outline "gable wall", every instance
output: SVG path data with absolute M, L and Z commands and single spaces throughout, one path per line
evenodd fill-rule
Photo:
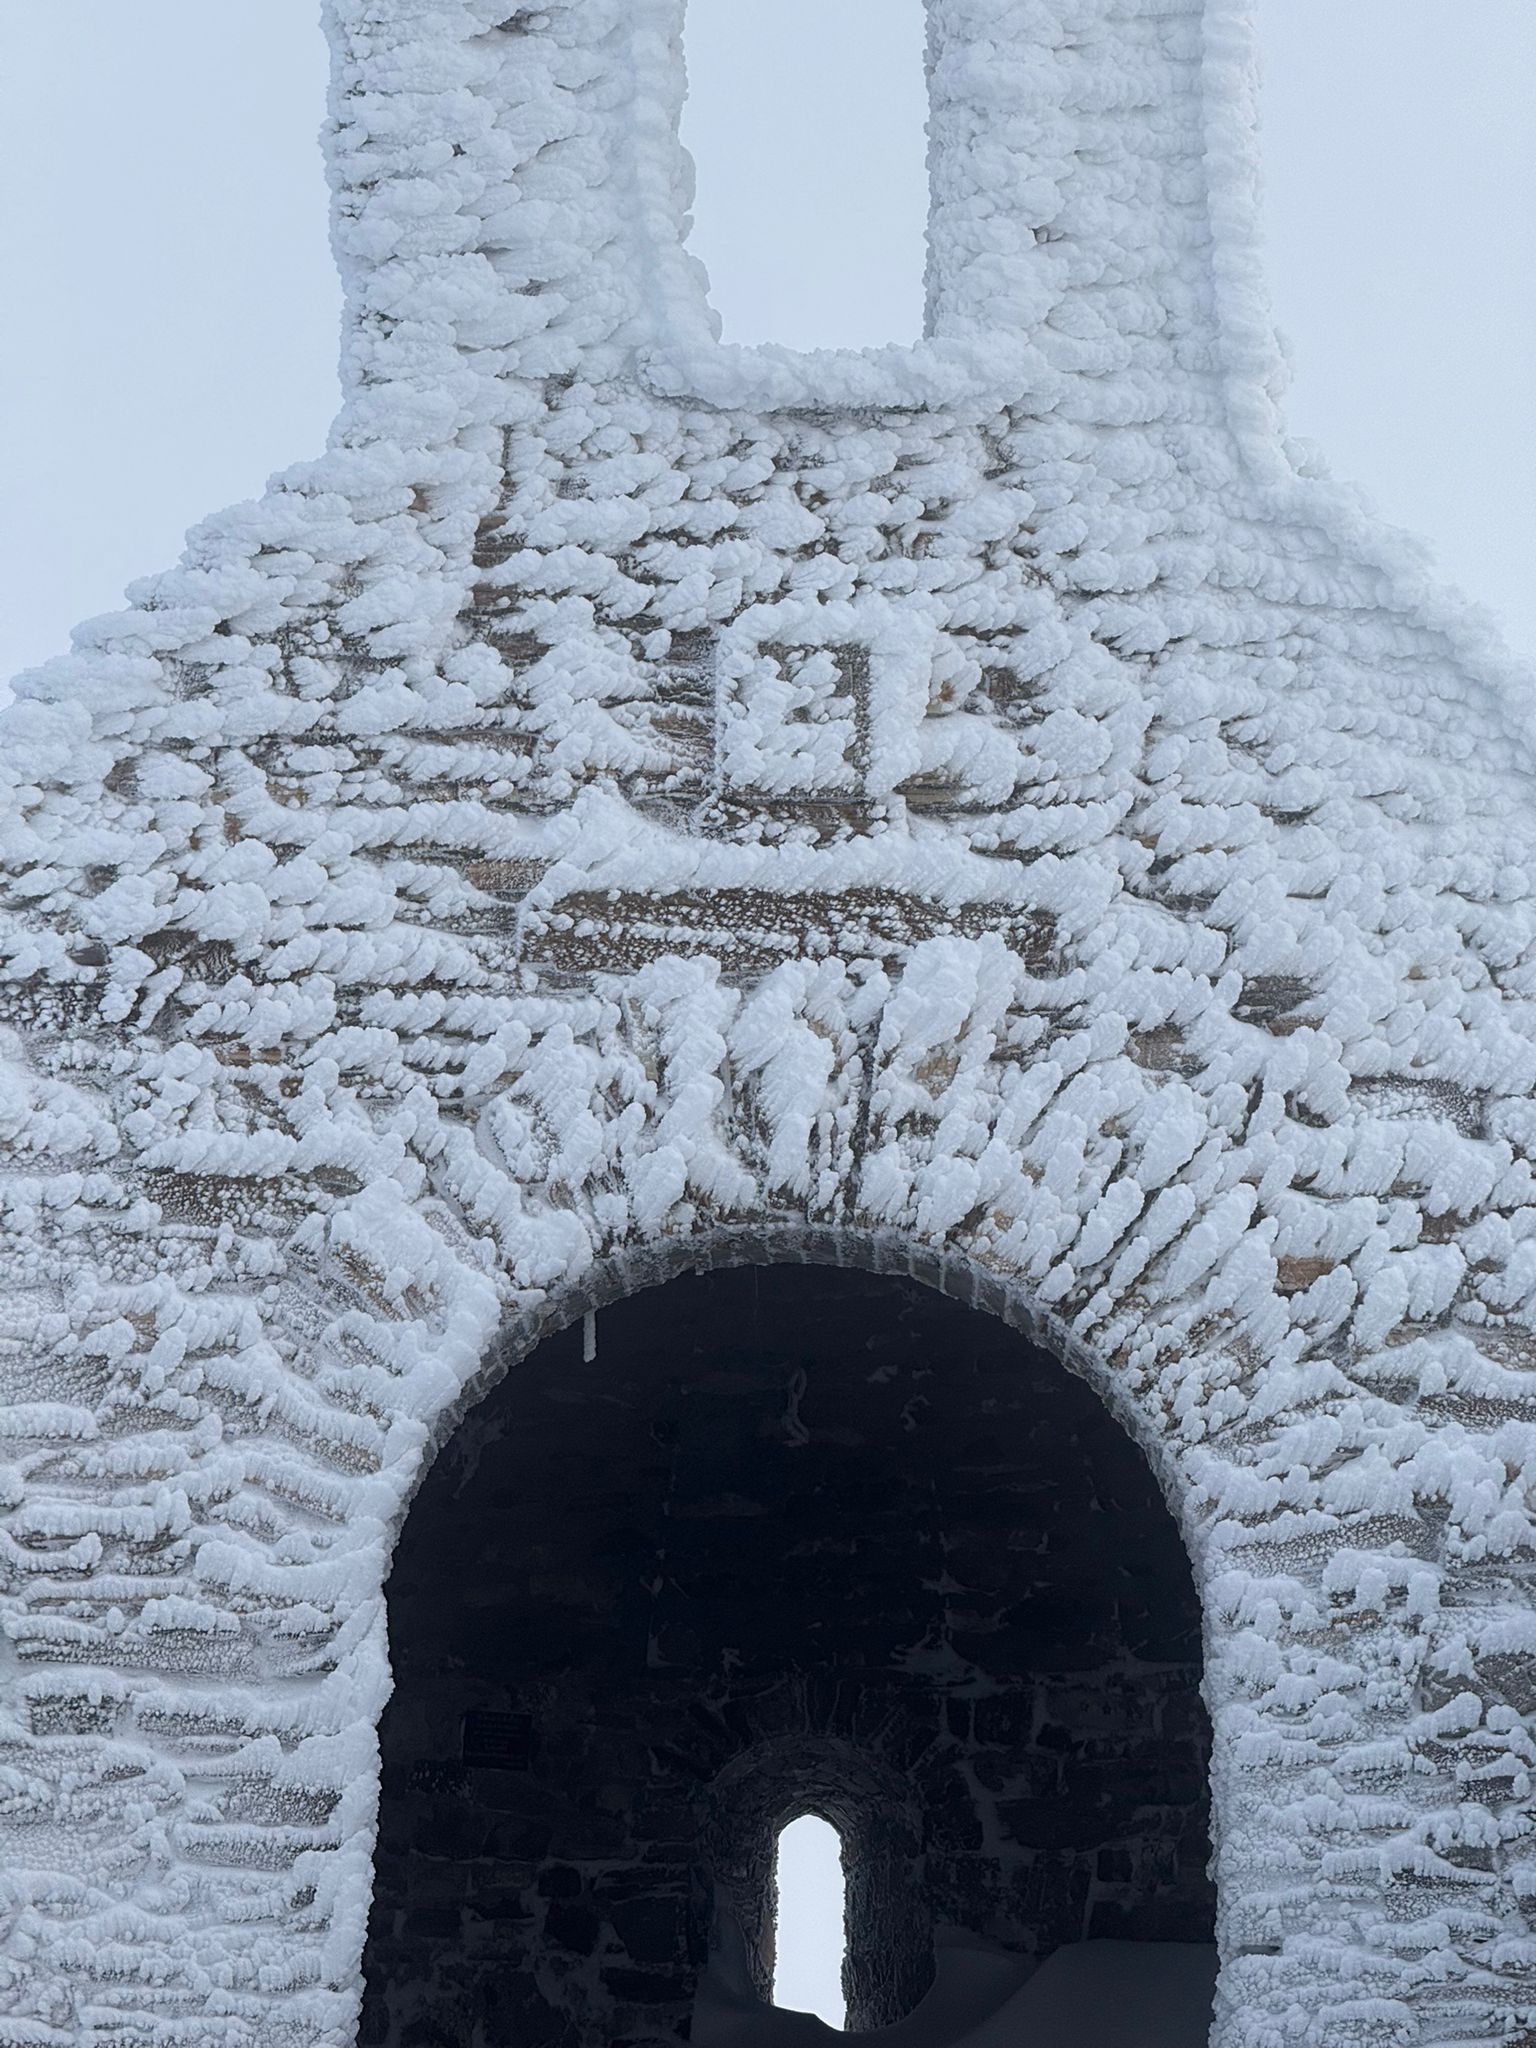
M 687 275 L 655 258 L 686 194 L 665 111 L 678 75 L 664 11 L 335 0 L 332 176 L 349 293 L 348 403 L 331 452 L 194 534 L 186 561 L 23 686 L 5 737 L 3 1548 L 7 1980 L 0 1999 L 23 2040 L 117 2039 L 150 2015 L 164 2040 L 342 2044 L 354 2030 L 374 1807 L 372 1729 L 386 1694 L 382 1590 L 392 1536 L 425 1458 L 492 1367 L 619 1274 L 771 1235 L 845 1258 L 920 1262 L 1049 1329 L 1148 1447 L 1180 1512 L 1206 1603 L 1225 1955 L 1223 2048 L 1305 2012 L 1315 2041 L 1521 2037 L 1529 1742 L 1530 864 L 1525 729 L 1498 657 L 1340 497 L 1291 476 L 1277 442 L 1247 230 L 1240 9 L 1185 0 L 940 0 L 938 121 L 956 139 L 973 113 L 993 158 L 945 157 L 931 350 L 810 365 L 716 350 Z M 984 234 L 978 196 L 1002 178 L 1014 211 Z

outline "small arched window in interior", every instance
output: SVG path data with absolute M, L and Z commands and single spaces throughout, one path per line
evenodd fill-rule
M 846 1913 L 842 1839 L 835 1828 L 823 1818 L 808 1813 L 787 1824 L 778 1835 L 775 1858 L 776 1907 L 774 2005 L 817 2015 L 834 2028 L 842 2029 L 846 2015 L 843 1975 L 846 1950 Z
M 927 152 L 926 8 L 923 0 L 777 0 L 756 7 L 739 0 L 687 0 L 685 37 L 689 85 L 681 132 L 697 168 L 697 193 L 688 245 L 710 272 L 711 299 L 728 343 L 778 343 L 799 350 L 915 342 L 922 333 L 928 203 Z

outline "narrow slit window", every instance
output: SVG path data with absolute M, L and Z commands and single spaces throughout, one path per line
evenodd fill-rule
M 710 271 L 711 300 L 728 343 L 777 343 L 800 350 L 912 343 L 922 336 L 927 207 L 925 0 L 775 0 L 767 6 L 744 6 L 741 0 L 687 0 L 686 41 L 689 81 L 682 136 L 698 167 L 698 188 L 689 247 Z
M 843 1975 L 846 1946 L 846 1912 L 842 1841 L 836 1829 L 818 1816 L 805 1815 L 787 1825 L 777 1837 L 775 1869 L 776 1899 L 774 2005 L 816 2015 L 836 2029 L 843 2029 L 846 2015 Z

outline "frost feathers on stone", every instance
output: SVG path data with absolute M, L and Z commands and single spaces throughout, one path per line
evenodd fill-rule
M 1214 0 L 936 0 L 934 333 L 930 347 L 824 360 L 716 348 L 697 273 L 674 247 L 688 182 L 666 111 L 681 89 L 675 5 L 333 0 L 335 242 L 350 290 L 345 409 L 330 452 L 193 532 L 185 559 L 22 684 L 0 748 L 4 833 L 0 1570 L 7 1652 L 0 2032 L 59 2044 L 144 2019 L 160 2042 L 348 2042 L 366 1905 L 388 1543 L 424 1460 L 497 1356 L 614 1279 L 728 1234 L 894 1259 L 1039 1316 L 1149 1449 L 1177 1504 L 1205 1587 L 1227 1949 L 1222 2048 L 1272 2040 L 1393 2042 L 1455 1986 L 1454 2030 L 1492 2039 L 1527 1997 L 1531 1687 L 1534 913 L 1528 721 L 1502 659 L 1337 492 L 1291 475 L 1274 434 L 1272 350 L 1253 265 L 1242 9 Z

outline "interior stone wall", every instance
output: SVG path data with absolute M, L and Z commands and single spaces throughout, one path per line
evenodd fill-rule
M 1083 1936 L 1209 1940 L 1212 1930 L 1198 1606 L 1184 1549 L 1143 1457 L 1089 1389 L 1012 1330 L 910 1282 L 803 1266 L 693 1274 L 601 1312 L 591 1358 L 580 1325 L 546 1342 L 469 1415 L 430 1473 L 405 1526 L 389 1590 L 396 1693 L 383 1724 L 384 1786 L 362 2041 L 366 2048 L 634 2048 L 682 2036 L 717 1894 L 741 1916 L 763 1982 L 771 1969 L 771 1848 L 777 1827 L 808 1808 L 836 1821 L 849 1847 L 850 2026 L 889 2023 L 926 1987 L 933 1924 L 954 1922 L 1036 1957 Z

